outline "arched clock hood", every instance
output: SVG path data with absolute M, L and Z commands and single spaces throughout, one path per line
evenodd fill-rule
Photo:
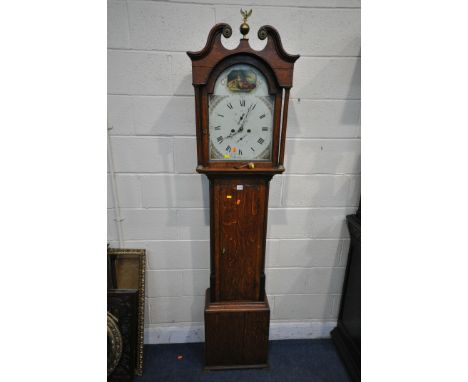
M 269 25 L 262 26 L 257 33 L 260 40 L 268 39 L 265 47 L 261 50 L 256 50 L 251 47 L 248 40 L 245 36 L 246 32 L 240 28 L 245 38 L 241 38 L 237 47 L 233 49 L 228 49 L 222 44 L 221 37 L 229 38 L 233 35 L 231 26 L 225 23 L 219 23 L 212 27 L 209 33 L 205 47 L 199 51 L 188 51 L 187 54 L 192 62 L 192 80 L 195 91 L 197 153 L 197 171 L 206 174 L 215 174 L 220 172 L 265 173 L 277 174 L 284 171 L 284 158 L 288 111 L 289 92 L 293 82 L 293 75 L 294 63 L 301 56 L 288 54 L 284 49 L 278 31 L 273 27 Z M 213 85 L 220 72 L 227 67 L 237 63 L 247 63 L 254 66 L 264 74 L 268 81 L 270 93 L 276 95 L 274 105 L 275 113 L 274 118 L 275 122 L 273 136 L 273 156 L 271 163 L 246 163 L 242 165 L 232 165 L 232 163 L 213 163 L 209 159 L 208 123 L 208 98 L 213 90 Z M 247 25 L 245 17 L 243 25 Z

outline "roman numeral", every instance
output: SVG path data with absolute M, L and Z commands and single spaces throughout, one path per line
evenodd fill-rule
M 218 114 L 216 115 L 219 115 L 217 116 L 224 117 L 224 115 Z
M 268 127 L 262 127 L 262 131 L 268 131 Z
M 219 126 L 215 126 L 214 129 L 216 130 L 220 130 L 220 124 Z
M 257 142 L 260 144 L 263 144 L 264 140 L 265 139 L 259 138 Z
M 231 147 L 228 145 L 225 150 L 228 152 L 231 152 Z
M 238 150 L 238 154 L 241 155 L 242 155 L 242 150 Z
M 227 106 L 228 108 L 232 109 L 233 107 L 231 103 L 228 103 Z
M 240 101 L 240 106 L 244 106 L 243 107 L 245 106 L 245 101 L 246 100 L 242 99 Z
M 251 149 L 252 151 L 256 151 L 255 150 L 252 146 Z
M 220 135 L 217 139 L 218 143 L 222 143 L 223 141 L 223 137 L 221 136 Z
M 267 115 L 263 114 L 258 118 L 262 119 Z

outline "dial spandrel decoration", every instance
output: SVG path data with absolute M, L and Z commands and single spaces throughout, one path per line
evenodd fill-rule
M 272 156 L 273 117 L 274 113 L 274 96 L 269 95 L 266 80 L 262 73 L 252 66 L 245 64 L 237 64 L 228 68 L 220 75 L 216 81 L 213 94 L 209 96 L 209 156 L 211 161 L 244 161 L 248 160 L 265 161 L 270 161 Z

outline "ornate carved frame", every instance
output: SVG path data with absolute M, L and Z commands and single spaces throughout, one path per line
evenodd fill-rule
M 136 361 L 136 367 L 135 374 L 141 376 L 143 372 L 143 356 L 144 334 L 144 321 L 145 299 L 145 279 L 146 257 L 146 253 L 145 249 L 132 249 L 108 248 L 107 253 L 109 257 L 114 256 L 116 260 L 120 259 L 133 258 L 138 257 L 138 280 L 126 280 L 126 282 L 134 283 L 138 284 L 133 287 L 138 290 L 138 319 L 137 338 Z M 129 285 L 123 285 L 124 289 Z M 117 279 L 117 288 L 119 287 Z

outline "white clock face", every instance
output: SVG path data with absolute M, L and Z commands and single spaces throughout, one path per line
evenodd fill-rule
M 262 161 L 270 161 L 272 154 L 273 121 L 274 109 L 274 96 L 269 95 L 266 79 L 257 69 L 252 66 L 244 64 L 236 64 L 223 71 L 216 81 L 213 94 L 209 98 L 209 151 L 210 160 L 233 161 L 245 161 L 249 160 Z

